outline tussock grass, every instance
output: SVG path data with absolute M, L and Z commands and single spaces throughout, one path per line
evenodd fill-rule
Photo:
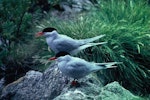
M 117 66 L 119 67 L 115 69 L 105 70 L 98 72 L 99 77 L 107 80 L 103 83 L 105 84 L 112 81 L 119 81 L 121 85 L 135 93 L 145 94 L 149 94 L 150 92 L 150 36 L 150 6 L 145 3 L 144 0 L 121 0 L 123 1 L 115 0 L 103 1 L 99 4 L 99 8 L 95 9 L 88 13 L 83 13 L 81 14 L 73 20 L 68 21 L 64 21 L 51 17 L 45 20 L 38 26 L 39 30 L 48 26 L 55 27 L 59 33 L 65 34 L 73 38 L 79 39 L 83 38 L 87 38 L 103 34 L 107 36 L 96 42 L 108 41 L 108 44 L 103 46 L 96 46 L 85 50 L 81 52 L 78 56 L 85 59 L 90 61 L 101 62 L 105 62 L 116 61 L 124 63 Z

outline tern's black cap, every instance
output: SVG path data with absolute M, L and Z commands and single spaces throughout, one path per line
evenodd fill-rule
M 51 32 L 57 29 L 50 27 L 47 28 L 43 29 L 42 33 L 43 32 Z
M 56 57 L 64 56 L 67 55 L 71 55 L 69 53 L 64 51 L 62 51 L 58 52 L 55 56 Z

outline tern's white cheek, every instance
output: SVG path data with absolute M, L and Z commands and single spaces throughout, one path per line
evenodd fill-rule
M 57 62 L 59 62 L 63 61 L 63 60 L 60 56 L 57 60 Z

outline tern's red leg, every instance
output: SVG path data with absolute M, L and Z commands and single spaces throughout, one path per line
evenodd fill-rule
M 80 86 L 79 82 L 74 79 L 71 83 L 71 86 L 79 87 Z

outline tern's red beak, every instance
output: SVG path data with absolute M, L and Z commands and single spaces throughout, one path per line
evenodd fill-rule
M 56 60 L 58 58 L 54 57 L 50 57 L 52 58 L 49 58 L 49 60 Z
M 43 32 L 39 32 L 35 34 L 35 37 L 39 37 L 45 34 Z

